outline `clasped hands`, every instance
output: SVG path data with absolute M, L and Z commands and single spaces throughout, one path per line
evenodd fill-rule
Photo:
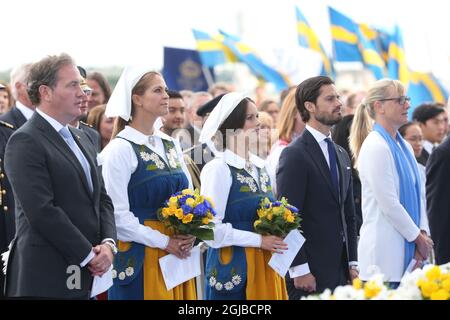
M 418 236 L 414 241 L 416 245 L 415 253 L 414 254 L 414 258 L 417 262 L 413 269 L 414 271 L 414 269 L 422 267 L 424 261 L 428 259 L 433 249 L 434 244 L 431 238 L 423 231 L 421 231 Z
M 108 271 L 113 261 L 114 256 L 112 252 L 110 247 L 106 244 L 101 244 L 94 247 L 93 250 L 95 256 L 88 264 L 88 268 L 91 273 L 93 277 L 96 276 L 101 276 Z
M 166 248 L 165 249 L 168 253 L 173 254 L 179 258 L 184 259 L 190 256 L 190 252 L 194 244 L 196 237 L 195 237 L 191 235 L 183 235 L 177 234 L 179 235 L 174 235 L 170 237 L 169 242 Z

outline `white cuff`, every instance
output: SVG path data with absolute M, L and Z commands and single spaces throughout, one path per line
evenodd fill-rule
M 115 245 L 116 245 L 116 241 L 115 243 L 114 239 L 110 238 L 106 238 L 102 240 L 101 243 L 102 244 L 109 241 L 110 242 L 114 244 Z
M 95 254 L 92 249 L 89 254 L 80 264 L 81 267 L 83 267 L 87 265 L 95 256 Z
M 348 263 L 349 267 L 354 266 L 358 266 L 358 262 L 356 261 L 351 261 Z
M 304 264 L 289 268 L 289 274 L 291 278 L 295 278 L 301 276 L 303 276 L 309 273 L 310 273 L 310 271 L 308 263 L 306 263 Z

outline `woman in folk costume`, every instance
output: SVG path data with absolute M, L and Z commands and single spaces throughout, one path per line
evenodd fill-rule
M 113 132 L 113 139 L 99 156 L 99 164 L 103 166 L 102 171 L 106 189 L 113 202 L 119 242 L 119 252 L 115 258 L 113 275 L 114 279 L 113 287 L 109 291 L 109 299 L 196 299 L 196 290 L 194 280 L 188 281 L 168 291 L 165 285 L 159 265 L 158 259 L 170 253 L 184 259 L 189 255 L 195 238 L 191 236 L 172 235 L 157 218 L 157 211 L 172 194 L 192 186 L 189 174 L 184 162 L 181 149 L 177 142 L 157 129 L 155 122 L 158 118 L 168 112 L 169 98 L 165 81 L 159 73 L 135 67 L 131 67 L 124 70 L 107 105 L 105 114 L 109 117 L 117 117 Z
M 267 299 L 288 299 L 284 279 L 267 265 L 273 251 L 281 253 L 288 248 L 281 238 L 273 236 L 262 236 L 253 231 L 260 201 L 264 197 L 273 198 L 271 190 L 270 180 L 264 167 L 264 161 L 250 152 L 258 138 L 259 123 L 256 105 L 252 100 L 238 93 L 228 93 L 222 97 L 205 123 L 200 136 L 200 142 L 205 143 L 213 138 L 220 152 L 215 159 L 206 164 L 201 173 L 201 193 L 214 201 L 217 214 L 215 220 L 214 241 L 206 241 L 210 247 L 207 254 L 205 276 L 205 299 L 238 299 L 242 300 Z

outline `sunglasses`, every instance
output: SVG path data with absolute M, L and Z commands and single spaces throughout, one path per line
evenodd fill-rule
M 379 99 L 379 101 L 397 101 L 400 105 L 404 105 L 406 102 L 410 102 L 411 98 L 407 96 L 400 96 L 402 97 L 391 98 Z

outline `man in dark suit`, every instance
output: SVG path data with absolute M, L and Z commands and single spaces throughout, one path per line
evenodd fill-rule
M 342 285 L 358 276 L 357 263 L 357 247 L 351 173 L 351 162 L 348 155 L 343 148 L 335 144 L 330 138 L 330 128 L 341 119 L 341 103 L 333 81 L 327 77 L 318 76 L 305 80 L 296 88 L 296 105 L 307 127 L 302 135 L 291 143 L 281 154 L 277 174 L 277 184 L 280 196 L 286 197 L 290 203 L 298 208 L 302 219 L 301 228 L 306 241 L 294 260 L 286 278 L 289 299 L 296 299 L 314 292 L 319 293 L 328 288 L 332 290 L 337 286 Z
M 80 105 L 85 95 L 80 86 L 80 75 L 72 59 L 66 53 L 59 56 L 49 56 L 36 63 L 31 68 L 28 83 L 28 91 L 31 101 L 38 107 L 30 120 L 12 135 L 6 147 L 5 160 L 5 169 L 8 175 L 15 195 L 16 211 L 16 233 L 9 256 L 5 286 L 6 296 L 17 298 L 35 298 L 89 299 L 94 277 L 105 274 L 110 268 L 116 250 L 115 245 L 116 233 L 112 203 L 104 188 L 102 179 L 95 160 L 96 152 L 86 136 L 82 131 L 66 126 L 70 121 L 80 115 Z
M 16 67 L 11 71 L 10 78 L 11 89 L 12 95 L 16 102 L 11 110 L 0 116 L 0 190 L 1 194 L 0 209 L 0 253 L 7 251 L 9 243 L 12 241 L 15 233 L 15 212 L 13 192 L 7 176 L 4 170 L 4 155 L 7 142 L 12 133 L 26 122 L 33 115 L 35 107 L 31 102 L 28 96 L 26 82 L 31 64 L 23 64 Z M 4 298 L 3 289 L 4 285 L 3 272 L 0 276 L 0 298 Z
M 445 138 L 447 139 L 432 152 L 427 163 L 426 170 L 426 181 L 427 213 L 431 235 L 434 245 L 436 264 L 440 265 L 450 262 L 450 199 L 449 195 L 450 189 L 448 178 L 450 174 L 450 138 Z

